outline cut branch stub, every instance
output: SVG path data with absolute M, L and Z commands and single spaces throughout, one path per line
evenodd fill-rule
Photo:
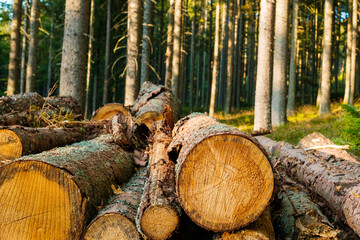
M 133 172 L 133 162 L 131 156 L 119 147 L 110 143 L 111 139 L 109 135 L 104 135 L 90 141 L 86 141 L 50 151 L 24 157 L 5 165 L 0 168 L 0 213 L 1 219 L 0 224 L 1 234 L 4 239 L 79 239 L 82 234 L 86 221 L 96 213 L 96 207 L 107 201 L 112 193 L 111 185 L 116 185 L 128 180 Z
M 181 204 L 184 210 L 193 221 L 206 229 L 218 232 L 235 230 L 256 220 L 268 205 L 272 195 L 274 186 L 274 179 L 271 166 L 264 151 L 254 138 L 232 127 L 221 124 L 212 118 L 201 114 L 193 114 L 178 122 L 173 131 L 173 140 L 168 149 L 168 153 L 171 159 L 177 160 L 176 173 L 176 190 Z
M 120 114 L 128 116 L 130 116 L 130 113 L 127 108 L 122 105 L 123 104 L 114 103 L 110 103 L 103 106 L 96 110 L 93 114 L 92 120 L 96 121 L 105 120 L 111 120 L 116 114 Z

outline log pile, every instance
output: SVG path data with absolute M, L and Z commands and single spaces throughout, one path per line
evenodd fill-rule
M 360 164 L 342 149 L 327 151 L 334 144 L 318 134 L 308 136 L 299 143 L 300 148 L 284 142 L 277 142 L 265 137 L 248 135 L 233 127 L 222 124 L 205 114 L 194 113 L 180 119 L 180 102 L 166 87 L 145 81 L 133 106 L 126 108 L 119 104 L 107 104 L 98 109 L 93 116 L 93 121 L 61 121 L 61 127 L 51 127 L 31 128 L 23 126 L 0 126 L 0 160 L 6 160 L 0 167 L 0 239 L 84 239 L 88 240 L 125 239 L 129 240 L 148 239 L 262 239 L 266 240 L 285 239 L 359 239 L 360 229 Z M 48 113 L 56 108 L 57 114 L 65 115 L 79 110 L 71 99 L 63 97 L 45 99 L 35 93 L 11 98 L 0 98 L 4 104 L 0 106 L 1 116 L 18 115 L 22 111 L 28 114 L 28 109 L 44 109 L 44 105 L 49 104 Z M 312 139 L 321 137 L 321 141 Z

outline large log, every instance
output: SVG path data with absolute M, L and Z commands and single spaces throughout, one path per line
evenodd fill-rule
M 45 98 L 46 103 L 50 105 L 55 111 L 61 113 L 62 115 L 71 114 L 74 116 L 74 119 L 82 119 L 83 114 L 79 103 L 76 99 L 71 96 L 53 96 Z
M 293 177 L 297 181 L 302 184 L 310 191 L 318 195 L 337 215 L 341 219 L 345 222 L 359 235 L 360 233 L 360 180 L 347 171 L 333 165 L 315 156 L 316 155 L 307 154 L 305 150 L 297 148 L 290 144 L 285 142 L 277 142 L 265 137 L 256 137 L 259 142 L 265 147 L 269 154 L 279 157 L 280 161 L 279 162 L 284 168 L 289 176 Z
M 18 126 L 13 126 L 11 127 L 0 127 L 0 159 L 9 160 L 13 160 L 25 155 L 37 153 L 57 147 L 62 147 L 83 140 L 86 134 L 78 128 L 30 128 Z
M 175 126 L 173 132 L 173 140 L 168 148 L 168 154 L 173 161 L 177 160 L 176 173 L 176 191 L 183 209 L 194 222 L 206 229 L 219 232 L 235 230 L 256 220 L 261 214 L 269 203 L 273 192 L 274 180 L 271 166 L 267 158 L 265 150 L 259 145 L 255 138 L 244 133 L 235 128 L 221 124 L 214 119 L 202 114 L 192 114 L 180 120 Z
M 45 101 L 42 96 L 36 93 L 26 93 L 22 94 L 19 94 L 10 96 L 6 96 L 0 97 L 0 115 L 17 112 L 27 112 L 32 107 L 38 108 L 42 107 Z
M 139 240 L 140 236 L 136 228 L 135 219 L 140 201 L 143 192 L 146 178 L 146 171 L 140 171 L 133 176 L 125 185 L 120 188 L 122 192 L 116 195 L 112 199 L 98 214 L 95 218 L 89 225 L 84 236 L 84 240 L 108 240 L 112 239 L 123 240 Z
M 95 139 L 74 144 L 70 146 L 64 147 L 34 155 L 26 156 L 0 167 L 0 213 L 1 219 L 0 223 L 1 235 L 2 239 L 79 239 L 83 232 L 86 223 L 96 212 L 96 208 L 106 202 L 112 194 L 112 188 L 129 179 L 133 172 L 133 162 L 131 155 L 118 146 L 111 143 L 112 139 L 110 135 L 103 135 Z
M 92 120 L 95 121 L 106 120 L 110 120 L 117 114 L 123 115 L 126 116 L 130 116 L 130 113 L 127 108 L 122 105 L 123 104 L 115 103 L 110 103 L 104 105 L 95 111 L 93 114 Z
M 31 124 L 31 118 L 28 113 L 29 112 L 14 112 L 12 113 L 8 113 L 1 115 L 0 113 L 0 126 L 21 125 L 24 126 L 30 126 Z
M 171 130 L 164 126 L 162 121 L 156 123 L 156 127 L 154 123 L 154 134 L 151 141 L 150 153 L 150 157 L 148 165 L 148 174 L 144 193 L 142 197 L 138 212 L 137 219 L 138 228 L 144 237 L 144 238 L 160 240 L 169 238 L 177 228 L 179 224 L 179 218 L 181 211 L 175 192 L 175 165 L 169 158 L 166 151 L 171 141 Z

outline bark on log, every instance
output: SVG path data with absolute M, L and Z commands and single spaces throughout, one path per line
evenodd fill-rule
M 25 94 L 20 94 L 9 96 L 0 97 L 0 115 L 17 112 L 25 112 L 29 111 L 30 107 L 34 106 L 38 107 L 38 108 L 43 106 L 44 102 L 45 102 L 42 96 L 36 93 L 23 93 Z
M 308 135 L 303 138 L 299 141 L 298 145 L 304 149 L 313 147 L 317 147 L 329 145 L 335 145 L 332 141 L 321 134 L 316 132 L 313 133 Z M 330 155 L 334 155 L 337 158 L 339 158 L 358 163 L 357 159 L 349 154 L 346 150 L 341 149 L 329 148 L 324 148 L 320 149 L 317 149 L 317 151 L 325 153 Z
M 270 208 L 268 206 L 265 211 L 263 213 L 256 221 L 252 223 L 248 226 L 242 229 L 232 232 L 226 232 L 214 238 L 217 240 L 244 240 L 248 239 L 265 240 L 275 240 L 275 235 L 271 220 Z
M 194 222 L 208 230 L 217 231 L 229 231 L 237 229 L 254 221 L 259 217 L 269 203 L 273 191 L 274 183 L 272 169 L 265 152 L 255 139 L 233 127 L 221 124 L 214 119 L 205 115 L 195 113 L 180 120 L 176 125 L 173 131 L 173 140 L 168 148 L 168 154 L 173 161 L 177 159 L 176 174 L 176 191 L 183 209 Z
M 150 159 L 148 165 L 148 174 L 144 193 L 142 197 L 137 216 L 137 225 L 144 238 L 160 240 L 169 238 L 177 228 L 179 224 L 179 218 L 181 211 L 175 192 L 175 165 L 169 158 L 166 151 L 171 141 L 170 131 L 163 127 L 162 123 L 158 121 L 153 137 L 150 152 Z
M 74 144 L 70 146 L 20 158 L 0 168 L 0 213 L 1 217 L 0 226 L 3 239 L 79 239 L 83 232 L 85 226 L 85 222 L 95 215 L 96 207 L 107 201 L 112 193 L 111 187 L 128 180 L 133 172 L 133 162 L 131 155 L 118 146 L 110 143 L 112 139 L 110 135 L 103 135 L 95 139 Z
M 140 236 L 136 228 L 135 219 L 140 201 L 143 192 L 146 179 L 146 171 L 140 171 L 131 178 L 125 185 L 121 187 L 122 192 L 114 196 L 108 205 L 103 208 L 89 225 L 84 236 L 84 240 L 108 240 L 112 239 L 127 240 L 140 240 Z
M 83 119 L 83 115 L 79 102 L 74 98 L 70 96 L 51 96 L 53 97 L 49 97 L 45 98 L 46 103 L 47 103 L 58 112 L 59 112 L 63 115 L 72 113 L 75 119 Z
M 62 147 L 83 140 L 86 134 L 79 129 L 75 128 L 28 128 L 17 126 L 12 127 L 0 127 L 0 160 L 4 159 L 7 160 L 13 160 L 25 155 L 37 153 L 57 147 Z
M 0 126 L 21 125 L 24 126 L 30 126 L 31 124 L 31 118 L 27 112 L 15 112 L 13 113 L 9 113 L 1 115 L 0 116 Z
M 285 142 L 277 142 L 265 137 L 256 137 L 259 142 L 265 147 L 269 154 L 275 155 L 282 160 L 278 162 L 286 169 L 288 175 L 293 177 L 297 181 L 302 184 L 308 189 L 322 198 L 326 203 L 337 215 L 341 219 L 345 222 L 359 235 L 360 233 L 360 180 L 352 175 L 347 171 L 333 165 L 315 156 L 316 155 L 307 154 L 303 149 L 297 148 L 290 144 Z
M 110 103 L 105 105 L 104 105 L 95 111 L 93 114 L 92 120 L 94 121 L 105 120 L 110 120 L 117 114 L 121 114 L 126 116 L 130 116 L 130 113 L 126 107 L 125 108 L 122 104 L 114 103 Z

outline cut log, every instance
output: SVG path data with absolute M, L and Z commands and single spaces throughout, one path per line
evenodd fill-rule
M 13 160 L 25 155 L 37 153 L 57 147 L 65 146 L 83 140 L 85 136 L 84 132 L 77 128 L 29 128 L 17 126 L 11 127 L 0 127 L 0 159 Z
M 291 144 L 284 142 L 277 142 L 265 137 L 256 137 L 259 142 L 265 147 L 269 154 L 279 157 L 279 164 L 281 164 L 287 172 L 288 175 L 293 177 L 298 182 L 302 184 L 310 191 L 318 195 L 333 211 L 341 219 L 345 222 L 359 235 L 360 233 L 360 180 L 347 171 L 333 165 L 319 158 L 314 155 L 308 154 L 302 148 L 296 148 Z
M 310 134 L 303 138 L 299 141 L 298 145 L 306 150 L 306 149 L 313 148 L 312 150 L 316 150 L 320 152 L 326 153 L 330 155 L 334 155 L 337 158 L 343 159 L 354 162 L 358 163 L 357 159 L 351 155 L 345 150 L 343 149 L 339 149 L 335 147 L 326 147 L 326 148 L 323 146 L 336 146 L 331 140 L 327 138 L 323 135 L 317 132 L 313 132 L 315 133 Z M 316 148 L 318 149 L 313 149 Z
M 232 232 L 226 232 L 214 238 L 217 240 L 248 240 L 252 239 L 261 240 L 275 240 L 275 235 L 271 220 L 271 216 L 269 207 L 267 207 L 265 211 L 263 213 L 256 221 L 252 223 L 248 226 L 242 229 Z
M 79 102 L 74 98 L 70 96 L 51 96 L 53 97 L 49 97 L 45 98 L 46 103 L 47 103 L 58 112 L 59 112 L 63 115 L 68 114 L 72 114 L 74 117 L 74 119 L 82 119 L 83 115 Z
M 103 106 L 96 110 L 93 114 L 92 120 L 94 121 L 105 120 L 110 120 L 117 114 L 125 115 L 126 116 L 130 116 L 130 113 L 127 108 L 122 105 L 123 104 L 114 103 L 110 103 Z
M 128 183 L 121 187 L 122 192 L 118 194 L 111 200 L 109 204 L 104 207 L 89 225 L 84 236 L 84 240 L 108 240 L 112 239 L 123 240 L 139 240 L 140 236 L 136 228 L 135 219 L 140 201 L 144 188 L 146 177 L 146 171 L 140 171 L 131 178 Z
M 163 127 L 162 123 L 158 122 L 153 138 L 150 150 L 150 159 L 148 165 L 148 175 L 145 187 L 145 191 L 142 197 L 138 212 L 137 221 L 138 228 L 145 238 L 160 240 L 169 238 L 177 228 L 179 224 L 179 218 L 181 211 L 175 192 L 175 176 L 174 169 L 175 165 L 169 158 L 166 151 L 171 141 L 170 131 Z
M 0 126 L 21 125 L 24 126 L 30 126 L 31 124 L 31 118 L 28 114 L 27 112 L 15 112 L 13 113 L 9 113 L 1 115 L 0 113 Z
M 2 239 L 79 239 L 83 232 L 87 220 L 94 216 L 96 212 L 96 207 L 107 201 L 112 193 L 112 185 L 116 186 L 120 183 L 128 180 L 133 172 L 133 163 L 131 155 L 118 146 L 110 143 L 112 139 L 110 135 L 103 135 L 95 139 L 78 143 L 39 154 L 26 156 L 0 167 L 0 214 L 1 218 L 0 225 Z
M 0 97 L 0 115 L 17 112 L 27 112 L 33 106 L 37 108 L 38 108 L 42 107 L 45 101 L 44 100 L 42 96 L 36 93 L 26 93 L 22 94 L 19 94 L 10 96 L 6 96 Z
M 233 127 L 221 124 L 214 119 L 202 114 L 192 114 L 180 120 L 175 126 L 173 132 L 173 140 L 168 148 L 168 154 L 174 162 L 177 158 L 176 175 L 176 190 L 182 207 L 189 217 L 197 224 L 206 229 L 218 232 L 236 230 L 256 220 L 266 208 L 272 196 L 274 184 L 273 172 L 265 151 L 252 136 L 246 134 Z

